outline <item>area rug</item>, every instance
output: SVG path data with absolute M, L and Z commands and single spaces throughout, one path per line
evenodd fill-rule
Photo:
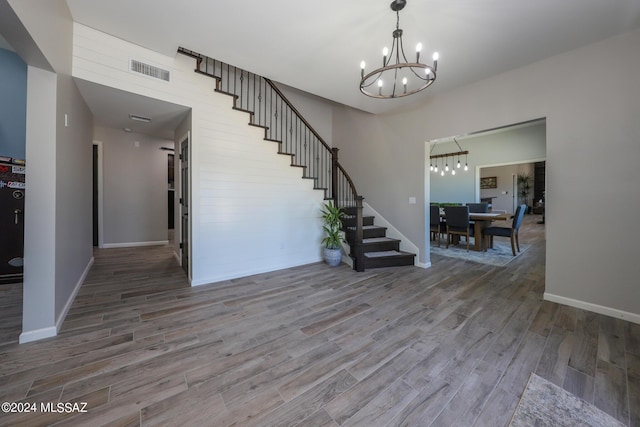
M 431 241 L 431 253 L 444 256 L 463 259 L 480 263 L 498 266 L 504 266 L 525 252 L 531 246 L 527 244 L 520 244 L 521 251 L 517 253 L 516 257 L 513 256 L 509 239 L 502 239 L 494 238 L 494 248 L 487 248 L 487 252 L 473 250 L 474 238 L 471 238 L 469 252 L 466 251 L 466 242 L 462 242 L 457 245 L 451 245 L 446 249 L 446 240 L 442 239 L 439 248 L 436 241 Z
M 532 373 L 527 385 L 509 425 L 513 427 L 550 426 L 556 427 L 573 426 L 581 426 L 603 427 L 607 426 L 616 427 L 624 425 L 603 411 L 550 382 Z

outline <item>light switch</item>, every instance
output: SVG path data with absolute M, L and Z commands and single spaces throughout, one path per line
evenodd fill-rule
M 409 204 L 416 204 L 416 197 L 410 197 L 409 200 Z

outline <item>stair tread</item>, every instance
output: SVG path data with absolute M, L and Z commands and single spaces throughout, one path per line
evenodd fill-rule
M 373 225 L 369 225 L 367 226 L 362 226 L 363 230 L 384 229 L 386 229 L 386 227 L 384 227 Z M 356 230 L 356 227 L 354 226 L 350 226 L 346 228 L 350 230 Z
M 366 252 L 364 253 L 365 257 L 370 258 L 390 257 L 411 256 L 415 256 L 415 254 L 407 252 L 401 251 L 380 251 L 378 252 Z
M 374 238 L 367 238 L 362 240 L 363 245 L 364 244 L 369 243 L 390 242 L 396 242 L 400 241 L 398 239 L 394 239 L 387 237 L 376 237 Z

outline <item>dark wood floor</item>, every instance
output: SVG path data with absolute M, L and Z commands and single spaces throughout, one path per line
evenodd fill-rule
M 87 413 L 0 414 L 1 425 L 114 425 L 389 426 L 506 426 L 532 371 L 601 408 L 629 426 L 640 426 L 640 325 L 543 301 L 545 248 L 543 226 L 536 224 L 537 217 L 528 217 L 520 238 L 533 245 L 505 267 L 494 267 L 451 258 L 432 256 L 433 268 L 397 267 L 356 273 L 344 265 L 333 269 L 319 263 L 190 289 L 168 247 L 97 250 L 94 265 L 57 337 L 40 342 L 18 345 L 20 293 L 18 286 L 1 287 L 0 402 L 87 402 Z

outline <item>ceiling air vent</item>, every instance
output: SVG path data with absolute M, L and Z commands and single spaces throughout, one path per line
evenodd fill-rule
M 138 73 L 165 81 L 170 82 L 171 78 L 171 71 L 167 70 L 133 59 L 130 59 L 130 71 Z

